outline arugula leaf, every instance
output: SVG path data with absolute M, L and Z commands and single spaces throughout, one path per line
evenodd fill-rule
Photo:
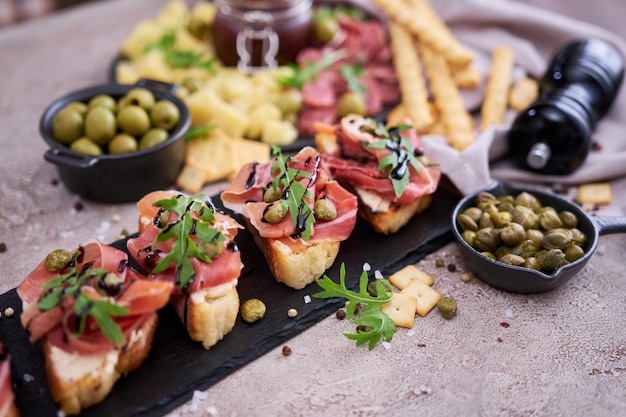
M 294 65 L 289 66 L 292 70 L 289 75 L 283 76 L 278 79 L 280 85 L 284 87 L 295 87 L 301 90 L 306 82 L 310 80 L 314 80 L 319 72 L 324 69 L 329 67 L 347 55 L 346 51 L 342 50 L 338 50 L 326 55 L 316 62 L 310 63 L 303 68 L 300 68 Z
M 388 129 L 382 124 L 372 120 L 376 125 L 373 130 L 373 134 L 382 138 L 374 141 L 368 144 L 368 148 L 375 149 L 386 149 L 392 152 L 379 161 L 378 170 L 386 175 L 387 178 L 391 180 L 396 197 L 400 197 L 410 182 L 410 171 L 409 166 L 413 167 L 417 173 L 421 173 L 421 164 L 417 158 L 418 152 L 410 141 L 399 133 L 412 128 L 411 126 L 404 124 L 399 125 L 392 129 Z
M 159 50 L 163 55 L 166 62 L 173 68 L 182 68 L 195 67 L 206 71 L 212 74 L 216 74 L 216 70 L 213 64 L 213 60 L 209 58 L 205 58 L 203 54 L 187 50 L 183 51 L 175 48 L 175 44 L 176 36 L 174 32 L 168 31 L 162 35 L 158 42 L 149 44 L 145 50 Z
M 368 291 L 368 275 L 364 270 L 360 276 L 358 292 L 349 291 L 345 284 L 345 266 L 343 262 L 340 267 L 339 284 L 335 283 L 326 275 L 315 281 L 323 291 L 316 293 L 313 297 L 322 299 L 336 297 L 347 299 L 346 316 L 356 324 L 364 327 L 367 330 L 358 330 L 356 334 L 348 333 L 343 333 L 348 339 L 355 340 L 358 346 L 368 342 L 368 349 L 372 350 L 384 336 L 384 341 L 391 341 L 394 333 L 397 329 L 391 318 L 385 313 L 380 310 L 381 305 L 390 301 L 393 297 L 393 288 L 387 280 L 375 280 L 376 295 L 372 296 Z M 355 317 L 357 305 L 365 306 L 362 312 Z
M 205 136 L 217 127 L 217 124 L 213 123 L 208 125 L 189 128 L 185 135 L 185 142 L 187 143 L 192 140 L 196 138 Z
M 363 75 L 363 67 L 356 65 L 342 65 L 339 69 L 340 73 L 346 81 L 349 90 L 357 94 L 363 98 L 365 98 L 366 93 L 366 89 L 364 85 L 358 80 L 358 76 Z
M 114 321 L 113 316 L 125 316 L 130 311 L 126 308 L 103 299 L 99 300 L 93 299 L 82 289 L 91 282 L 99 282 L 112 273 L 104 269 L 98 269 L 83 266 L 80 270 L 76 266 L 75 260 L 81 254 L 78 250 L 73 256 L 73 261 L 68 272 L 52 279 L 41 286 L 44 290 L 37 303 L 38 310 L 46 311 L 56 307 L 63 299 L 70 297 L 75 299 L 74 310 L 76 324 L 74 332 L 80 336 L 84 330 L 88 316 L 93 317 L 105 337 L 113 343 L 123 342 L 124 337 L 119 325 Z
M 202 194 L 195 196 L 187 197 L 179 195 L 157 201 L 153 205 L 168 211 L 175 212 L 178 216 L 175 220 L 163 226 L 157 235 L 151 249 L 156 249 L 157 242 L 163 242 L 173 238 L 174 240 L 171 250 L 156 266 L 151 272 L 156 273 L 163 272 L 174 263 L 175 265 L 176 282 L 179 288 L 184 291 L 192 284 L 195 278 L 195 271 L 190 261 L 192 257 L 208 263 L 212 261 L 197 245 L 192 236 L 197 237 L 200 242 L 212 243 L 225 241 L 226 237 L 217 229 L 210 225 L 215 220 L 213 206 L 209 198 Z
M 300 179 L 312 179 L 312 176 L 307 172 L 296 169 L 289 166 L 289 162 L 293 160 L 293 157 L 288 157 L 283 155 L 281 149 L 274 144 L 271 149 L 272 154 L 276 159 L 271 168 L 273 179 L 271 185 L 274 190 L 279 190 L 282 195 L 281 202 L 283 210 L 289 212 L 295 230 L 305 241 L 309 240 L 312 233 L 312 226 L 315 221 L 314 213 L 310 206 L 309 201 L 313 201 L 314 196 L 311 190 L 297 180 Z

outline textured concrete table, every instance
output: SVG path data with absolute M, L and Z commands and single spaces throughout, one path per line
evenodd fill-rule
M 598 251 L 580 274 L 563 287 L 542 295 L 515 295 L 495 290 L 474 278 L 465 283 L 460 279 L 465 267 L 452 243 L 423 259 L 418 265 L 436 278 L 435 289 L 458 300 L 459 310 L 454 320 L 446 321 L 436 311 L 423 318 L 418 318 L 412 331 L 400 328 L 387 350 L 381 347 L 369 352 L 343 337 L 341 333 L 354 331 L 349 323 L 330 317 L 287 342 L 293 353 L 285 357 L 278 348 L 242 368 L 168 415 L 173 416 L 296 416 L 385 416 L 396 415 L 453 416 L 626 416 L 626 281 L 624 271 L 625 238 L 621 234 L 601 237 Z M 166 0 L 101 1 L 61 14 L 0 30 L 0 239 L 8 248 L 0 257 L 0 288 L 3 292 L 17 285 L 43 255 L 58 247 L 71 247 L 94 238 L 106 243 L 116 240 L 122 229 L 136 230 L 136 210 L 134 204 L 108 205 L 82 201 L 54 183 L 56 169 L 41 158 L 46 147 L 38 134 L 38 120 L 47 103 L 71 90 L 106 81 L 120 43 L 138 20 L 153 17 Z M 602 8 L 586 9 L 588 3 L 561 0 L 543 6 L 601 25 L 625 36 L 626 29 L 612 12 L 623 6 L 620 0 L 602 2 Z M 613 181 L 615 202 L 604 210 L 609 215 L 623 215 L 626 208 L 626 179 Z M 434 266 L 437 258 L 458 266 L 455 272 Z M 206 192 L 218 191 L 219 186 L 212 186 Z

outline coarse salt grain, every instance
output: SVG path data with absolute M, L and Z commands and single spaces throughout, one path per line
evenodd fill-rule
M 509 309 L 505 310 L 505 316 L 508 318 L 512 318 L 513 316 L 513 311 Z
M 382 345 L 386 350 L 389 350 L 391 347 L 391 343 L 384 341 L 383 340 Z
M 416 334 L 415 330 L 412 329 L 410 330 L 406 333 L 408 337 L 412 337 Z
M 371 270 L 371 267 L 369 263 L 365 262 L 362 269 L 367 272 Z
M 24 383 L 25 382 L 30 382 L 34 381 L 34 377 L 30 374 L 26 373 L 23 376 Z
M 383 274 L 378 270 L 375 270 L 375 271 L 374 275 L 376 279 L 381 279 L 383 278 Z
M 306 295 L 305 294 L 304 299 L 305 304 L 307 304 L 311 302 L 311 298 L 310 295 Z
M 217 409 L 213 406 L 210 406 L 206 408 L 206 410 L 207 414 L 214 417 L 218 415 L 218 413 Z
M 111 221 L 115 223 L 117 223 L 121 220 L 121 216 L 118 214 L 113 214 L 111 218 Z
M 196 390 L 195 392 L 194 390 L 193 398 L 194 402 L 196 400 L 201 401 L 206 400 L 208 397 L 208 393 L 203 391 Z

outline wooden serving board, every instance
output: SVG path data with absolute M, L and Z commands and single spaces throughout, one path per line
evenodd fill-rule
M 184 327 L 170 306 L 163 309 L 159 315 L 160 320 L 151 354 L 139 369 L 120 379 L 109 396 L 103 402 L 84 411 L 80 416 L 161 416 L 192 398 L 194 390 L 205 390 L 240 367 L 254 360 L 325 318 L 344 305 L 345 299 L 320 300 L 312 297 L 320 288 L 314 283 L 301 290 L 295 290 L 276 282 L 269 272 L 262 254 L 247 231 L 241 231 L 236 240 L 241 252 L 244 266 L 238 286 L 241 302 L 251 298 L 259 298 L 268 306 L 264 319 L 249 325 L 239 318 L 232 332 L 210 350 L 204 350 L 201 344 L 190 340 Z M 336 262 L 325 274 L 338 283 L 340 263 L 346 263 L 346 286 L 356 289 L 365 261 L 371 265 L 371 279 L 375 270 L 379 270 L 386 276 L 408 264 L 416 262 L 452 240 L 450 217 L 459 198 L 440 188 L 434 196 L 431 206 L 393 236 L 379 235 L 359 219 L 351 237 L 342 244 Z M 0 307 L 12 306 L 17 313 L 12 317 L 3 317 L 0 323 L 0 339 L 12 354 L 12 370 L 16 395 L 16 403 L 23 417 L 45 417 L 57 415 L 57 408 L 48 389 L 40 343 L 30 344 L 27 333 L 20 324 L 21 302 L 14 289 L 0 296 Z M 296 308 L 299 314 L 294 318 L 288 318 L 288 308 Z M 125 239 L 111 245 L 125 250 Z M 214 196 L 214 203 L 220 208 L 222 202 Z M 305 303 L 304 298 L 311 296 L 311 303 Z M 334 337 L 344 337 L 339 333 Z

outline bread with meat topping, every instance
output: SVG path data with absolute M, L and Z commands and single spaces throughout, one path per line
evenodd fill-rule
M 247 227 L 253 237 L 256 244 L 261 250 L 266 259 L 270 271 L 278 282 L 281 282 L 294 289 L 301 289 L 321 276 L 335 262 L 340 246 L 340 241 L 326 241 L 301 243 L 296 246 L 289 246 L 279 240 L 262 237 L 246 218 Z
M 214 287 L 197 291 L 190 294 L 172 294 L 171 303 L 185 326 L 191 339 L 198 342 L 202 342 L 204 348 L 208 349 L 219 341 L 232 330 L 235 324 L 239 309 L 239 296 L 236 288 L 237 280 Z
M 109 394 L 117 380 L 122 376 L 138 368 L 149 354 L 158 320 L 158 316 L 155 311 L 138 329 L 134 330 L 127 344 L 123 346 L 92 354 L 69 353 L 53 345 L 46 337 L 43 341 L 43 348 L 46 372 L 51 392 L 61 411 L 66 415 L 77 414 L 84 409 L 100 402 Z

